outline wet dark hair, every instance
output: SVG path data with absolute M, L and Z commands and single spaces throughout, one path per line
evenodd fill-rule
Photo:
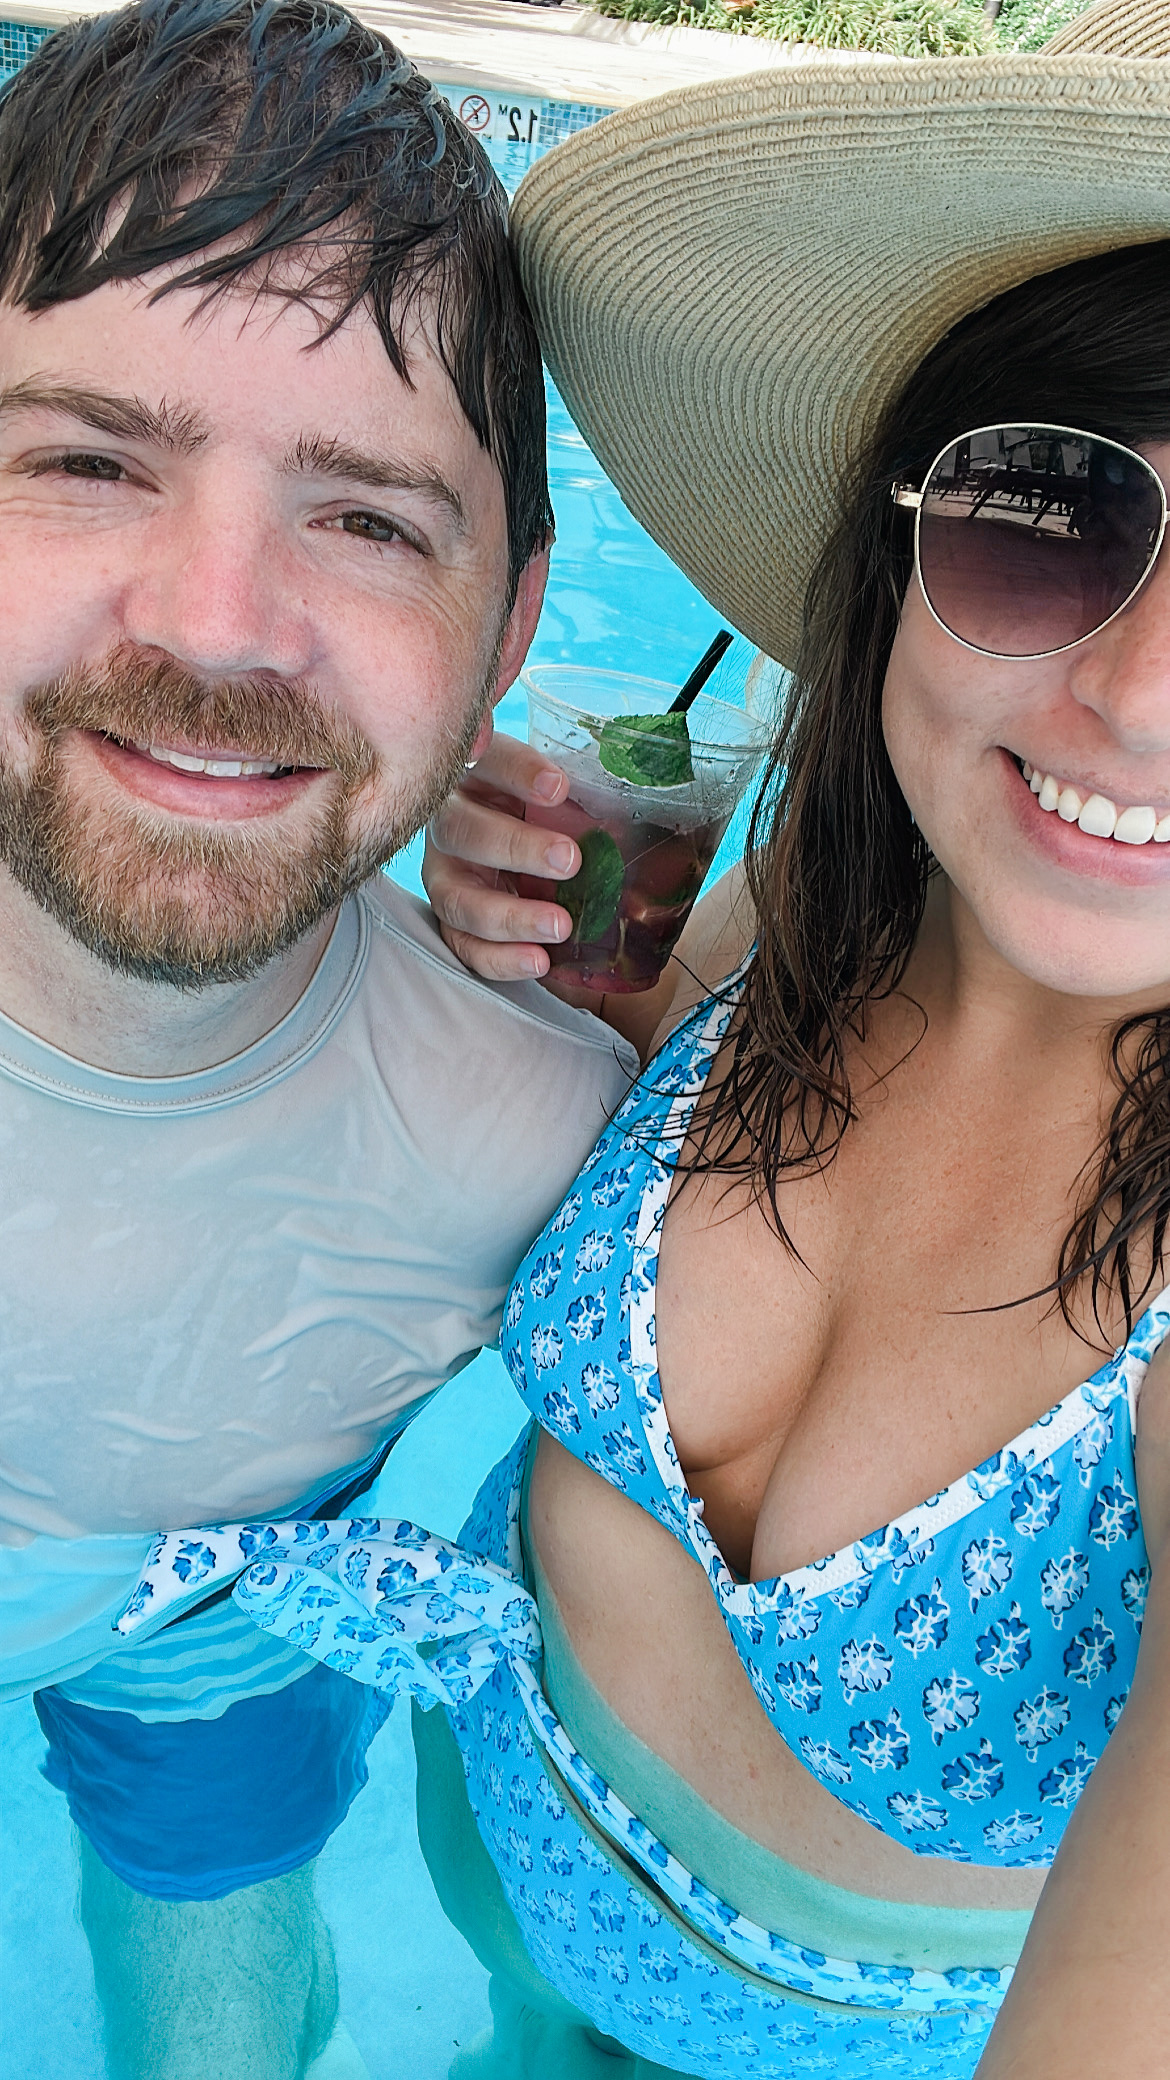
M 177 269 L 172 284 L 218 292 L 237 284 L 299 299 L 322 311 L 325 338 L 362 304 L 371 309 L 394 369 L 408 381 L 404 323 L 420 306 L 467 420 L 504 479 L 512 582 L 552 529 L 545 461 L 544 396 L 539 347 L 508 242 L 506 196 L 482 150 L 436 91 L 389 41 L 328 0 L 142 0 L 142 4 L 71 24 L 49 37 L 0 95 L 0 295 L 33 312 L 159 268 Z M 296 274 L 285 263 L 305 256 L 310 270 Z
M 841 522 L 814 576 L 807 600 L 804 640 L 749 838 L 747 874 L 758 918 L 758 942 L 727 1074 L 702 1117 L 698 1162 L 750 1176 L 780 1235 L 790 1245 L 776 1198 L 785 1172 L 827 1166 L 854 1116 L 845 1052 L 847 1034 L 863 1025 L 867 1002 L 898 988 L 921 922 L 933 860 L 909 812 L 886 752 L 881 723 L 881 691 L 912 566 L 912 531 L 890 497 L 896 479 L 920 480 L 938 451 L 969 427 L 1015 421 L 1073 425 L 1132 445 L 1170 441 L 1170 241 L 1115 251 L 1030 280 L 957 324 L 916 370 L 845 490 Z M 1059 1252 L 1051 1289 L 1072 1326 L 1074 1293 L 1087 1280 L 1092 1318 L 1109 1344 L 1103 1306 L 1119 1300 L 1129 1330 L 1159 1274 L 1170 1209 L 1170 1008 L 1120 1022 L 1112 1037 L 1110 1062 L 1117 1095 L 1099 1147 L 1081 1179 L 1077 1214 Z

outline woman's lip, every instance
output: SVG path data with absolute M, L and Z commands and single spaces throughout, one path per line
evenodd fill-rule
M 330 777 L 327 773 L 309 767 L 267 776 L 216 777 L 205 774 L 189 774 L 96 731 L 79 731 L 75 735 L 91 749 L 100 767 L 126 792 L 156 808 L 190 820 L 206 822 L 240 822 L 278 813 L 313 785 Z
M 1061 765 L 1030 761 L 1024 754 L 1009 750 L 1008 754 L 1023 771 L 1023 777 L 1035 794 L 1040 791 L 1035 782 L 1049 778 L 1061 793 L 1068 789 L 1075 793 L 1083 804 L 1092 798 L 1102 799 L 1112 807 L 1118 816 L 1135 809 L 1152 810 L 1158 823 L 1170 813 L 1170 801 L 1156 790 L 1139 795 L 1130 788 L 1086 779 Z
M 1056 813 L 1042 810 L 1023 776 L 1015 756 L 1002 748 L 1000 753 L 1009 805 L 1026 840 L 1050 862 L 1085 879 L 1096 879 L 1133 887 L 1155 885 L 1170 880 L 1170 845 L 1124 845 L 1112 839 L 1097 838 L 1082 832 L 1076 823 L 1065 823 Z

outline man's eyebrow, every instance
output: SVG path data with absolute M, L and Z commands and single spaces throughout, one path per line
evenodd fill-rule
M 286 461 L 286 469 L 296 474 L 321 475 L 372 488 L 416 493 L 445 508 L 461 532 L 467 525 L 462 498 L 436 468 L 412 463 L 388 453 L 379 454 L 363 451 L 337 439 L 316 436 L 300 439 Z
M 175 453 L 190 454 L 207 440 L 207 431 L 195 413 L 162 400 L 155 406 L 138 397 L 121 395 L 32 377 L 0 392 L 0 416 L 33 409 L 69 418 L 117 438 L 141 440 Z

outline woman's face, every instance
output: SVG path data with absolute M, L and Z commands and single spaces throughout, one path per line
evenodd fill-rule
M 1102 795 L 1118 809 L 1152 808 L 1158 820 L 1170 816 L 1170 550 L 1164 546 L 1155 570 L 1133 602 L 1107 627 L 1075 648 L 1038 660 L 1006 661 L 969 652 L 940 627 L 927 608 L 916 576 L 908 588 L 883 692 L 883 728 L 894 771 L 923 836 L 995 949 L 1025 976 L 1064 993 L 1108 997 L 1170 993 L 1170 843 L 1135 844 L 1089 834 L 1055 810 L 1045 811 L 1021 773 L 1024 762 L 1081 799 Z M 1142 450 L 1170 485 L 1169 444 Z M 1067 794 L 1062 805 L 1075 818 L 1078 809 Z

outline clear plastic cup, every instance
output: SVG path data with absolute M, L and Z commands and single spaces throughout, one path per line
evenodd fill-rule
M 688 737 L 658 738 L 641 719 L 666 715 L 678 690 L 675 686 L 626 674 L 573 666 L 534 666 L 521 674 L 529 705 L 529 742 L 567 772 L 569 798 L 554 809 L 528 805 L 526 820 L 572 835 L 584 852 L 582 871 L 566 883 L 520 876 L 519 892 L 563 904 L 574 918 L 574 937 L 548 949 L 553 970 L 562 982 L 610 993 L 634 993 L 653 987 L 671 955 L 740 796 L 756 770 L 765 747 L 758 723 L 743 711 L 700 693 L 686 716 Z M 689 758 L 690 778 L 675 776 Z

